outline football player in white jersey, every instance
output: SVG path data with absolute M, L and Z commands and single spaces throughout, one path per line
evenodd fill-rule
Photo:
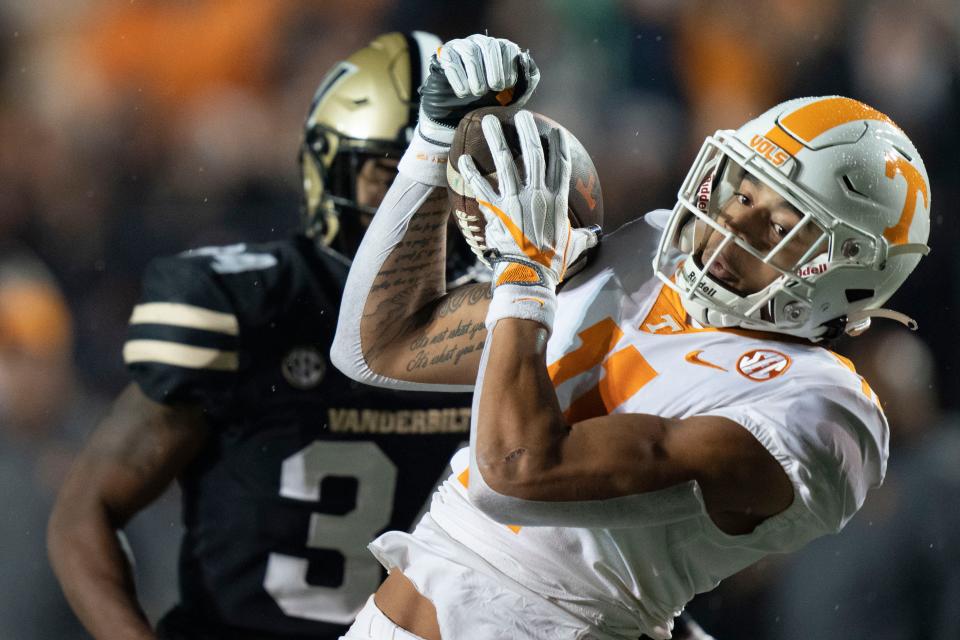
M 607 236 L 589 265 L 565 281 L 568 266 L 598 243 L 591 231 L 571 228 L 566 216 L 569 161 L 563 134 L 551 133 L 546 158 L 530 114 L 517 113 L 524 179 L 520 179 L 496 118 L 482 121 L 496 163 L 498 188 L 482 179 L 467 156 L 458 165 L 486 215 L 486 254 L 494 265 L 494 281 L 447 291 L 439 264 L 421 249 L 442 242 L 442 219 L 418 213 L 444 194 L 444 162 L 459 112 L 449 94 L 440 110 L 439 91 L 424 91 L 417 132 L 351 269 L 332 355 L 334 364 L 358 380 L 398 388 L 475 390 L 471 445 L 454 456 L 453 471 L 414 533 L 384 533 L 370 547 L 390 573 L 345 638 L 485 639 L 490 638 L 671 638 L 672 621 L 690 599 L 767 554 L 794 550 L 815 537 L 840 530 L 885 475 L 889 430 L 875 394 L 848 362 L 825 347 L 834 336 L 863 332 L 878 315 L 913 325 L 907 316 L 881 308 L 927 251 L 931 191 L 922 161 L 910 140 L 885 114 L 844 97 L 804 98 L 780 104 L 745 125 L 707 137 L 671 211 L 655 211 Z M 465 110 L 473 99 L 510 87 L 501 54 L 486 38 L 475 36 L 443 45 L 425 86 L 446 84 Z M 521 79 L 536 67 L 521 53 L 512 74 Z

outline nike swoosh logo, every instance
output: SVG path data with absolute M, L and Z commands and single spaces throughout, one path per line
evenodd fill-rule
M 514 302 L 529 301 L 537 302 L 542 307 L 546 306 L 543 300 L 537 298 L 527 297 L 519 297 L 514 299 Z
M 728 370 L 720 366 L 704 360 L 700 358 L 700 354 L 704 352 L 701 350 L 695 350 L 686 354 L 684 358 L 686 362 L 696 365 L 703 366 L 723 371 L 727 371 Z

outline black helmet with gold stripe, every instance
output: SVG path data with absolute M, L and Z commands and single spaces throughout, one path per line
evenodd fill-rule
M 418 89 L 428 71 L 430 57 L 442 43 L 437 37 L 425 32 L 415 31 L 409 34 L 391 33 L 381 35 L 346 59 L 334 65 L 317 89 L 306 121 L 300 161 L 304 195 L 303 214 L 306 234 L 327 246 L 333 245 L 346 255 L 352 255 L 367 224 L 396 170 L 396 164 L 411 138 L 416 122 L 419 99 Z

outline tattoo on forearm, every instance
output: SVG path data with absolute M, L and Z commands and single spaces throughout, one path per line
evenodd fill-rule
M 472 306 L 482 301 L 492 299 L 492 291 L 490 285 L 482 284 L 484 285 L 462 287 L 447 296 L 438 309 L 437 313 L 439 317 L 445 317 L 459 310 L 465 302 L 468 306 Z
M 489 284 L 481 284 L 462 287 L 447 295 L 437 307 L 430 304 L 445 295 L 446 241 L 448 210 L 445 191 L 437 189 L 412 218 L 402 239 L 385 261 L 373 282 L 362 320 L 362 331 L 366 360 L 374 364 L 396 341 L 399 336 L 414 331 L 414 340 L 407 345 L 411 352 L 411 359 L 406 365 L 409 372 L 447 363 L 457 364 L 465 355 L 481 350 L 485 336 L 484 322 L 456 321 L 451 317 L 451 325 L 429 334 L 425 331 L 417 336 L 415 327 L 436 324 L 436 319 L 453 316 L 459 309 L 484 302 L 491 297 Z
M 481 351 L 485 342 L 486 330 L 483 322 L 460 321 L 456 326 L 448 326 L 432 333 L 425 332 L 418 336 L 409 344 L 408 349 L 414 354 L 406 364 L 406 371 L 411 372 L 431 366 L 447 363 L 458 364 L 463 357 L 469 354 Z
M 446 200 L 435 195 L 443 191 L 437 190 L 413 217 L 403 238 L 385 262 L 374 281 L 371 293 L 371 302 L 382 293 L 389 293 L 389 299 L 380 302 L 387 302 L 389 306 L 404 305 L 416 297 L 416 293 L 425 284 L 432 284 L 433 288 L 442 287 L 443 272 L 435 273 L 440 265 L 445 265 Z M 384 312 L 379 303 L 375 311 L 369 315 L 377 316 Z

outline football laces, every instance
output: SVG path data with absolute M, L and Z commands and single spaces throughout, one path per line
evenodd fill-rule
M 488 248 L 485 243 L 485 237 L 483 233 L 483 227 L 477 224 L 480 220 L 480 216 L 470 215 L 466 211 L 455 210 L 456 221 L 468 245 L 481 262 L 489 267 L 490 265 L 489 261 L 484 257 L 484 253 Z

